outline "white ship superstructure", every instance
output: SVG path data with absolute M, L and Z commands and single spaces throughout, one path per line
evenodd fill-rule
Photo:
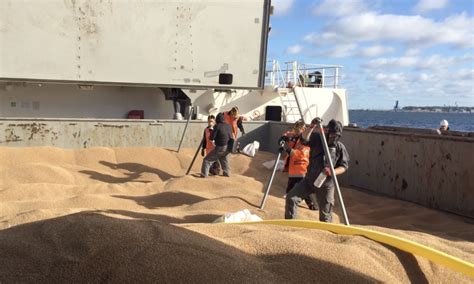
M 266 56 L 270 10 L 270 0 L 248 0 L 241 3 L 229 1 L 149 1 L 141 3 L 130 1 L 92 3 L 88 1 L 49 1 L 48 4 L 5 0 L 0 3 L 2 14 L 0 21 L 0 117 L 25 118 L 78 118 L 117 119 L 132 118 L 161 119 L 186 118 L 192 105 L 195 112 L 193 119 L 204 119 L 207 115 L 228 110 L 236 105 L 248 120 L 275 120 L 291 122 L 301 118 L 308 120 L 315 116 L 337 119 L 348 125 L 346 90 L 339 88 L 340 66 L 324 66 L 286 62 L 282 68 L 278 61 L 267 61 Z

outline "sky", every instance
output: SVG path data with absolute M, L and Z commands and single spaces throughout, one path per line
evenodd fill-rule
M 300 0 L 271 0 L 275 10 L 271 18 L 271 30 L 269 38 L 268 60 L 275 59 L 282 63 L 295 60 L 302 63 L 341 65 L 341 86 L 347 89 L 350 109 L 391 109 L 398 99 L 400 106 L 422 106 L 445 105 L 474 106 L 474 0 Z

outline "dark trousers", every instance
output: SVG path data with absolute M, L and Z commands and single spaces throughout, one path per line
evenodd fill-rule
M 309 196 L 304 199 L 307 205 L 310 210 L 318 210 L 318 205 L 316 195 L 315 193 L 311 193 Z M 293 188 L 293 187 L 304 179 L 304 177 L 289 177 L 287 186 L 286 191 L 287 195 Z
M 317 200 L 319 207 L 319 220 L 322 222 L 332 222 L 332 213 L 334 201 L 334 187 L 325 187 L 317 188 L 307 179 L 302 179 L 304 180 L 295 185 L 292 190 L 288 193 L 286 197 L 285 212 L 285 219 L 295 219 L 297 215 L 298 204 L 310 195 L 316 193 Z
M 211 165 L 209 173 L 211 175 L 219 175 L 220 171 L 220 164 L 217 160 L 216 162 L 213 162 L 215 163 Z
M 230 176 L 230 167 L 228 157 L 229 153 L 227 150 L 227 146 L 216 146 L 211 152 L 207 154 L 203 161 L 201 169 L 201 175 L 205 177 L 207 177 L 209 173 L 211 167 L 214 163 L 218 161 L 222 167 L 224 175 Z

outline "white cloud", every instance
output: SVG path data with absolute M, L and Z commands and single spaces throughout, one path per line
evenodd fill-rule
M 320 52 L 321 53 L 316 54 L 316 56 L 325 56 L 329 57 L 338 58 L 353 56 L 355 54 L 357 46 L 356 44 L 340 44 L 336 46 L 335 46 L 328 50 Z
M 471 84 L 474 84 L 474 69 L 470 69 L 465 68 L 461 69 L 460 69 L 452 74 L 452 79 L 464 80 L 471 81 Z
M 405 73 L 401 72 L 399 73 L 379 73 L 371 75 L 368 76 L 368 79 L 373 81 L 380 87 L 392 91 L 396 89 L 403 89 L 407 87 L 409 83 L 408 84 L 407 76 Z
M 394 15 L 390 14 L 380 14 L 373 12 L 367 12 L 341 18 L 329 24 L 318 34 L 313 33 L 305 36 L 304 41 L 316 44 L 340 43 L 344 44 L 365 41 L 391 41 L 404 43 L 412 47 L 421 47 L 439 44 L 446 44 L 458 48 L 473 48 L 473 43 L 472 39 L 474 36 L 474 17 L 468 17 L 465 13 L 449 17 L 441 21 L 435 21 L 431 19 L 419 16 Z
M 400 57 L 384 58 L 379 58 L 371 60 L 364 64 L 362 65 L 365 67 L 373 69 L 391 67 L 415 67 L 420 61 L 421 60 L 417 57 L 404 56 Z
M 358 53 L 358 55 L 365 57 L 375 57 L 380 56 L 386 53 L 389 53 L 394 51 L 394 48 L 389 46 L 374 45 L 366 48 L 361 49 Z
M 317 6 L 313 10 L 314 15 L 323 15 L 339 17 L 358 13 L 368 11 L 368 8 L 364 0 L 324 0 Z
M 378 7 L 379 0 L 372 1 L 358 0 L 319 0 L 317 6 L 313 6 L 313 14 L 326 19 L 324 27 L 304 36 L 303 41 L 318 47 L 308 56 L 323 56 L 339 58 L 344 57 L 367 57 L 366 62 L 357 68 L 357 79 L 352 80 L 349 75 L 344 80 L 352 93 L 358 93 L 368 97 L 372 94 L 383 95 L 383 97 L 400 98 L 429 104 L 434 101 L 443 101 L 474 102 L 474 72 L 472 68 L 467 68 L 474 59 L 472 51 L 474 47 L 474 17 L 468 13 L 456 14 L 439 18 L 418 15 L 381 13 Z M 413 4 L 417 3 L 416 10 L 421 13 L 446 7 L 447 1 L 434 1 L 416 0 Z M 458 49 L 467 49 L 465 55 L 450 54 L 446 47 Z M 429 47 L 435 47 L 445 54 L 425 54 L 424 50 Z M 304 49 L 308 54 L 309 48 Z
M 473 60 L 473 55 L 468 54 L 461 56 L 445 56 L 436 54 L 420 60 L 416 67 L 418 69 L 432 69 L 430 70 L 439 69 L 447 69 L 455 66 L 458 64 L 468 62 Z
M 431 81 L 433 77 L 433 75 L 431 74 L 423 73 L 419 73 L 417 77 L 418 77 L 418 81 L 424 82 L 429 81 Z
M 412 68 L 418 70 L 426 70 L 447 69 L 461 63 L 472 61 L 474 58 L 474 56 L 470 54 L 466 54 L 462 56 L 444 56 L 436 54 L 428 57 L 410 56 L 406 56 L 386 58 L 379 58 L 368 61 L 363 66 L 370 69 L 389 68 Z
M 278 16 L 286 14 L 292 7 L 294 3 L 294 0 L 274 0 L 272 1 L 272 5 L 274 8 L 274 16 Z
M 468 104 L 471 105 L 474 100 L 474 69 L 464 68 L 452 71 L 444 68 L 440 69 L 434 69 L 427 72 L 415 72 L 411 71 L 401 72 L 375 72 L 367 74 L 365 85 L 370 86 L 375 86 L 379 93 L 383 93 L 394 94 L 398 97 L 402 97 L 414 99 L 432 100 L 434 97 L 453 104 L 457 99 L 464 105 Z
M 303 41 L 308 42 L 306 43 L 311 43 L 316 45 L 323 44 L 322 42 L 317 42 L 319 41 L 321 37 L 317 34 L 313 33 L 311 33 L 304 36 Z
M 382 55 L 386 53 L 393 52 L 394 48 L 393 47 L 376 45 L 358 49 L 358 44 L 348 43 L 350 44 L 340 44 L 332 46 L 329 49 L 312 54 L 312 56 L 318 57 L 323 56 L 335 58 L 341 58 L 354 56 L 365 57 L 374 57 Z
M 286 51 L 286 53 L 292 55 L 301 53 L 303 50 L 303 46 L 297 44 L 295 45 L 289 46 Z
M 446 5 L 448 1 L 446 0 L 421 0 L 415 5 L 414 9 L 416 12 L 423 13 L 431 10 L 442 9 Z
M 418 55 L 421 51 L 421 49 L 419 48 L 410 48 L 405 51 L 405 56 L 414 56 Z

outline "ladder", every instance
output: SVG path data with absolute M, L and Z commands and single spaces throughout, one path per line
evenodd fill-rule
M 285 122 L 295 122 L 303 118 L 303 114 L 297 97 L 292 88 L 278 88 L 278 93 L 282 103 L 283 109 L 284 118 Z

